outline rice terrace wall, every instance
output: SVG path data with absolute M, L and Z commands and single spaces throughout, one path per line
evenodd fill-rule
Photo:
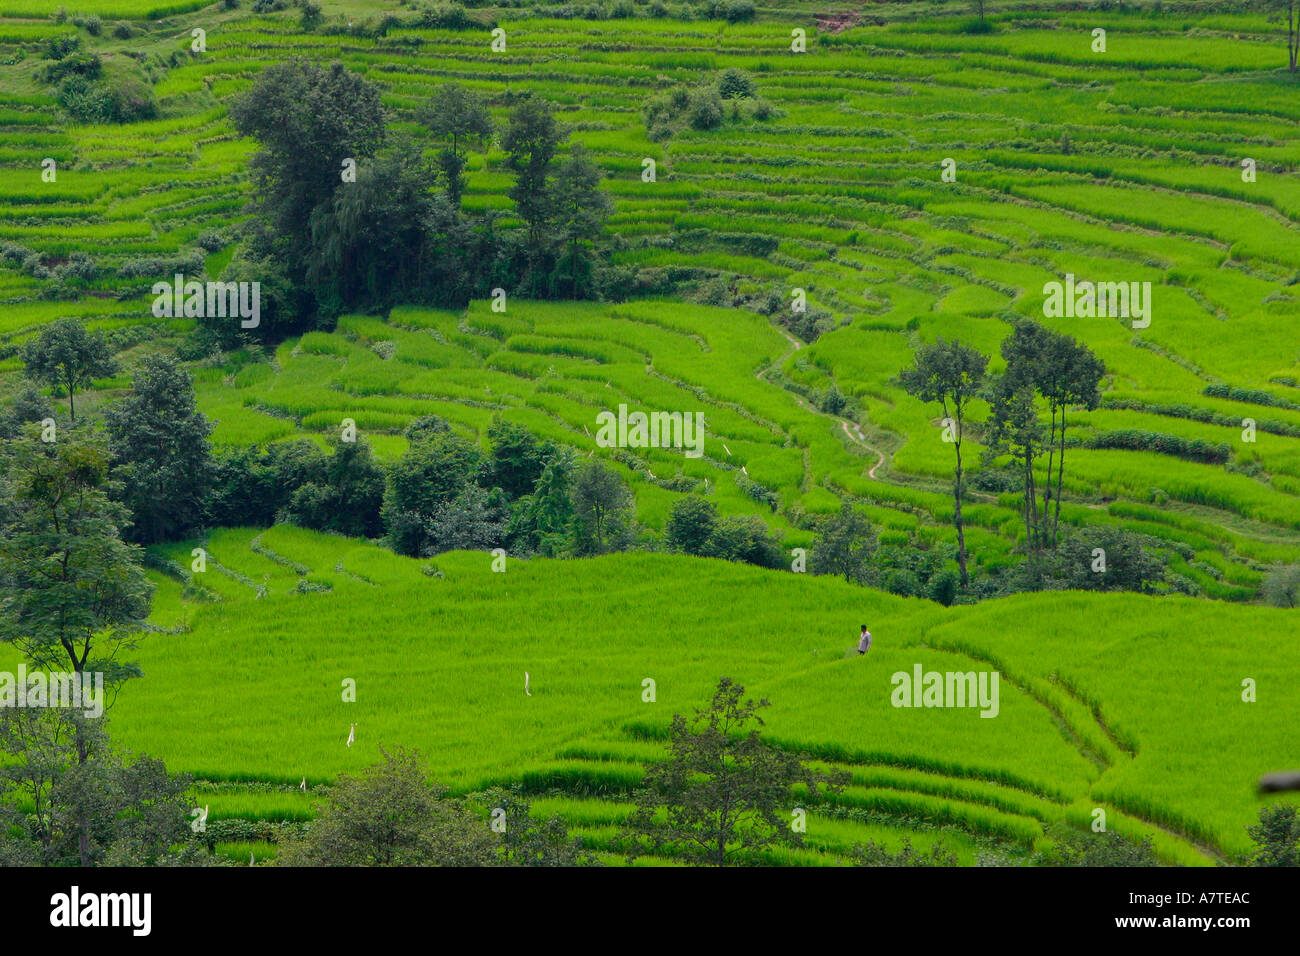
M 15 865 L 505 863 L 814 866 L 1295 865 L 1300 855 L 1295 795 L 1260 795 L 1260 777 L 1300 767 L 1300 292 L 1300 104 L 1294 3 L 641 1 L 432 4 L 411 0 L 69 0 L 0 0 L 0 719 L 0 765 L 31 768 L 36 738 L 54 748 L 48 777 L 18 771 L 0 783 L 0 860 Z M 710 748 L 739 774 L 772 773 L 777 797 L 755 797 L 711 850 L 692 849 L 682 769 Z M 61 783 L 95 762 L 165 805 L 147 834 L 125 825 L 131 802 L 61 814 Z M 108 685 L 102 719 L 33 695 L 24 668 Z M 370 856 L 347 830 L 345 805 L 405 816 L 411 833 Z M 739 738 L 703 734 L 710 713 L 759 730 L 772 760 L 749 762 Z M 388 806 L 399 779 L 424 795 Z

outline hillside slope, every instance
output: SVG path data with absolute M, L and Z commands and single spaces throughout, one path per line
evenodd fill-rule
M 1105 808 L 1111 829 L 1150 836 L 1171 861 L 1203 862 L 1244 852 L 1258 804 L 1253 788 L 1258 775 L 1294 764 L 1300 657 L 1286 611 L 1209 605 L 1192 599 L 1064 593 L 1030 595 L 952 609 L 815 577 L 682 557 L 628 554 L 581 561 L 511 561 L 496 574 L 489 554 L 453 553 L 428 562 L 401 558 L 362 542 L 278 526 L 263 532 L 230 530 L 212 536 L 209 570 L 197 580 L 223 597 L 216 605 L 183 601 L 180 581 L 157 573 L 156 624 L 173 632 L 148 635 L 137 654 L 146 675 L 125 687 L 111 716 L 113 733 L 126 745 L 205 779 L 254 785 L 233 807 L 292 818 L 309 807 L 295 787 L 303 775 L 315 785 L 375 761 L 380 746 L 413 745 L 428 754 L 436 778 L 463 791 L 513 779 L 582 796 L 617 797 L 636 782 L 638 762 L 662 756 L 661 737 L 672 714 L 700 706 L 719 676 L 727 674 L 772 701 L 767 728 L 775 739 L 851 769 L 855 778 L 844 805 L 1029 846 L 1054 822 L 1091 823 L 1094 808 Z M 1001 673 L 997 716 L 983 719 L 979 709 L 895 707 L 891 677 L 919 665 L 926 671 Z M 851 652 L 864 620 L 876 638 L 867 658 Z M 356 703 L 343 702 L 343 681 L 356 681 Z M 1246 678 L 1256 682 L 1256 703 L 1242 701 Z M 351 723 L 358 725 L 356 746 L 343 745 Z M 654 681 L 654 703 L 643 700 L 646 679 Z

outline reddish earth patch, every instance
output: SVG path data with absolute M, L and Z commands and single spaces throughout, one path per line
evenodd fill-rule
M 813 15 L 819 32 L 825 32 L 836 34 L 857 25 L 861 19 L 861 14 L 857 11 L 847 11 L 843 12 Z

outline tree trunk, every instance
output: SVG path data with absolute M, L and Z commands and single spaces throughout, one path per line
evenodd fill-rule
M 961 504 L 962 477 L 961 442 L 962 418 L 961 411 L 957 412 L 956 468 L 954 489 L 955 521 L 958 543 L 958 558 L 961 584 L 963 588 L 968 587 L 969 581 L 968 575 Z
M 76 823 L 78 834 L 78 851 L 80 866 L 85 867 L 91 866 L 90 837 L 90 822 L 84 810 L 78 811 Z M 81 725 L 76 724 L 76 744 L 79 766 L 84 766 L 89 757 L 88 748 Z
M 1056 445 L 1056 405 L 1053 401 L 1050 406 L 1049 452 L 1048 465 L 1043 497 L 1044 505 L 1040 534 L 1040 541 L 1045 546 L 1049 546 L 1050 542 L 1048 523 L 1051 512 L 1052 477 Z
M 1057 480 L 1055 508 L 1052 533 L 1052 547 L 1056 547 L 1058 537 L 1065 450 L 1066 414 L 1066 410 L 1063 405 L 1061 415 L 1060 440 L 1060 452 L 1057 464 Z
M 1297 69 L 1297 54 L 1300 50 L 1300 10 L 1297 10 L 1297 4 L 1292 3 L 1288 5 L 1287 17 L 1288 29 L 1288 51 L 1290 72 L 1295 73 Z
M 575 240 L 571 245 L 571 261 L 570 265 L 571 271 L 571 285 L 572 297 L 575 301 L 578 299 L 577 288 L 577 241 Z
M 1031 554 L 1037 550 L 1036 511 L 1036 489 L 1034 479 L 1032 463 L 1033 461 L 1032 452 L 1026 447 L 1024 456 L 1025 468 L 1024 515 L 1026 524 L 1028 546 Z

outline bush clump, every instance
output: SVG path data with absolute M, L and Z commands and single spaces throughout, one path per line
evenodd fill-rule
M 730 68 L 723 71 L 718 80 L 717 86 L 719 94 L 723 99 L 746 98 L 751 98 L 755 96 L 755 86 L 751 77 L 743 71 L 735 68 Z

